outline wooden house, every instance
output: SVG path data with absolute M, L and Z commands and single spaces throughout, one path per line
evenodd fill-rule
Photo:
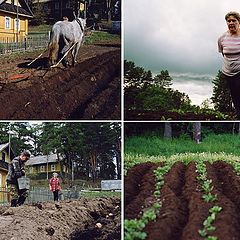
M 50 177 L 54 171 L 55 172 L 60 173 L 61 169 L 60 162 L 61 158 L 60 156 L 58 160 L 57 154 L 52 154 L 48 155 L 41 155 L 33 157 L 30 158 L 26 163 L 27 170 L 28 174 L 37 176 L 38 175 L 46 176 L 46 174 L 49 174 Z M 65 166 L 63 166 L 63 172 L 67 172 Z
M 9 143 L 4 143 L 6 144 L 0 144 L 0 188 L 4 188 L 6 185 L 6 176 L 8 172 L 8 165 L 10 161 L 10 158 L 12 159 L 14 158 L 14 154 L 12 149 L 10 147 L 10 152 L 9 149 Z M 10 157 L 9 156 L 10 153 Z
M 28 22 L 33 16 L 33 14 L 26 1 L 27 0 L 0 0 L 0 42 L 16 42 L 21 40 L 27 36 L 28 34 Z

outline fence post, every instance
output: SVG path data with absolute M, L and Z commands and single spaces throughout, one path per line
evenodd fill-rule
M 25 35 L 24 40 L 24 46 L 26 52 L 27 49 L 27 37 Z

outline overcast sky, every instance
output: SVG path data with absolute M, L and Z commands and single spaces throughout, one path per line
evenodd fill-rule
M 213 0 L 209 1 L 205 0 L 164 0 L 151 0 L 147 1 L 139 0 L 129 0 L 124 3 L 125 51 L 125 59 L 133 60 L 140 65 L 147 67 L 153 71 L 157 71 L 163 68 L 173 72 L 214 73 L 221 68 L 221 56 L 217 51 L 217 40 L 220 35 L 227 30 L 227 28 L 224 17 L 226 13 L 232 10 L 240 10 L 240 2 L 236 0 L 229 1 L 223 0 Z
M 185 79 L 189 79 L 197 84 L 204 81 L 210 85 L 212 79 L 222 67 L 222 58 L 217 49 L 217 38 L 227 30 L 227 26 L 225 22 L 225 14 L 230 11 L 240 11 L 240 2 L 236 0 L 229 1 L 225 0 L 213 0 L 209 1 L 205 0 L 151 0 L 147 1 L 139 0 L 128 0 L 124 2 L 124 31 L 125 59 L 134 61 L 136 65 L 144 67 L 146 70 L 150 70 L 155 74 L 160 72 L 161 70 L 166 69 L 173 75 L 177 76 L 180 72 L 185 74 Z M 181 79 L 176 77 L 175 80 L 179 79 L 179 84 Z M 187 93 L 192 91 L 184 91 Z M 208 92 L 209 97 L 211 92 Z

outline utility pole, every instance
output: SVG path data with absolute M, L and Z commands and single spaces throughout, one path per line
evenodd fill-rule
M 48 161 L 49 159 L 48 158 L 49 156 L 47 152 L 47 181 L 49 179 L 48 172 Z
M 10 134 L 11 129 L 11 125 L 9 125 L 9 159 L 11 162 L 11 132 Z
M 17 43 L 19 39 L 19 13 L 18 9 L 19 11 L 18 6 L 18 0 L 17 1 L 17 17 L 16 28 L 17 32 L 16 37 Z
M 74 162 L 72 160 L 72 183 L 73 185 L 74 177 Z

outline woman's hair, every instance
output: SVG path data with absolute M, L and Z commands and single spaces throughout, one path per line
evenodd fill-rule
M 55 177 L 59 176 L 58 175 L 58 173 L 54 172 L 53 175 Z
M 238 21 L 239 23 L 240 21 L 240 14 L 238 12 L 232 11 L 228 13 L 225 15 L 225 20 L 226 20 L 231 16 L 235 17 Z

